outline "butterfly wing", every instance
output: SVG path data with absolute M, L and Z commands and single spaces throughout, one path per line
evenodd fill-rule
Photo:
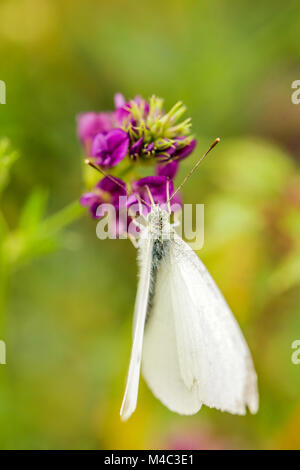
M 218 288 L 203 264 L 190 247 L 176 234 L 171 242 L 168 256 L 161 265 L 151 312 L 145 328 L 143 352 L 143 374 L 154 395 L 162 401 L 168 408 L 181 414 L 193 414 L 199 410 L 202 404 L 235 414 L 245 414 L 247 405 L 253 414 L 258 409 L 257 379 L 248 347 L 237 323 Z
M 149 295 L 151 271 L 152 247 L 152 241 L 150 237 L 146 237 L 140 240 L 139 253 L 140 276 L 135 304 L 134 315 L 133 342 L 125 392 L 120 413 L 122 420 L 126 421 L 135 410 L 137 402 L 142 353 L 144 329 Z

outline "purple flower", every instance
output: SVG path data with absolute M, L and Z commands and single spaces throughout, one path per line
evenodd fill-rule
M 114 181 L 109 177 L 105 177 L 94 187 L 93 191 L 83 194 L 80 200 L 81 206 L 88 207 L 93 218 L 98 218 L 101 216 L 97 215 L 97 208 L 103 203 L 109 203 L 113 205 L 117 211 L 120 207 L 120 196 L 127 196 L 126 184 L 120 178 L 113 177 Z
M 149 144 L 147 144 L 144 148 L 144 154 L 149 156 L 153 154 L 151 153 L 155 153 L 154 152 L 155 147 L 153 142 Z
M 176 175 L 178 170 L 179 164 L 177 161 L 170 161 L 170 162 L 164 165 L 158 165 L 156 170 L 156 174 L 159 176 L 164 176 L 172 180 L 174 179 Z
M 144 140 L 144 137 L 142 137 L 136 141 L 130 148 L 130 155 L 134 160 L 138 158 L 142 149 Z
M 143 119 L 145 119 L 149 112 L 149 106 L 148 102 L 143 99 L 139 96 L 137 96 L 132 100 L 126 103 L 122 94 L 118 93 L 115 96 L 115 103 L 116 109 L 114 115 L 117 125 L 121 126 L 128 122 L 132 124 L 132 125 L 136 124 L 135 120 L 132 115 L 131 110 L 133 103 L 137 105 L 141 110 Z
M 80 200 L 81 205 L 88 208 L 93 218 L 99 219 L 110 213 L 110 211 L 106 204 L 112 205 L 115 211 L 115 219 L 110 221 L 109 229 L 113 236 L 119 237 L 121 233 L 129 232 L 133 234 L 132 229 L 139 231 L 136 227 L 131 224 L 132 220 L 132 215 L 129 210 L 130 208 L 138 215 L 140 206 L 138 202 L 142 202 L 142 212 L 145 216 L 149 213 L 153 197 L 154 202 L 167 210 L 168 193 L 170 197 L 173 193 L 173 182 L 165 176 L 152 176 L 146 177 L 132 183 L 132 193 L 128 196 L 125 182 L 118 178 L 110 176 L 102 179 L 94 188 L 91 192 L 83 194 Z M 171 210 L 174 212 L 180 210 L 181 202 L 180 197 L 176 194 L 171 202 Z M 149 190 L 151 193 L 151 198 L 149 195 Z
M 88 207 L 91 214 L 93 218 L 97 218 L 96 213 L 98 207 L 102 200 L 101 201 L 101 196 L 99 193 L 98 195 L 96 191 L 94 192 L 90 192 L 84 193 L 80 199 L 80 204 L 84 207 Z
M 125 182 L 118 178 L 109 176 L 111 177 L 104 177 L 94 188 L 92 192 L 86 193 L 81 197 L 80 201 L 81 205 L 88 208 L 93 218 L 99 219 L 110 213 L 107 204 L 110 204 L 115 211 L 115 218 L 109 222 L 108 226 L 110 233 L 113 237 L 118 237 L 123 233 L 131 231 L 131 225 L 132 219 L 129 215 L 127 209 L 134 204 L 139 202 L 134 194 L 127 196 L 127 190 Z
M 171 160 L 174 156 L 177 148 L 177 142 L 170 142 L 169 139 L 163 139 L 162 142 L 163 147 L 159 150 L 157 152 L 155 156 L 162 161 L 167 161 Z
M 185 158 L 190 155 L 193 151 L 197 143 L 196 139 L 193 139 L 190 143 L 182 148 L 177 150 L 174 155 L 174 158 L 179 161 Z
M 155 159 L 160 163 L 164 163 L 175 160 L 181 160 L 187 157 L 195 148 L 196 140 L 192 138 L 190 133 L 191 119 L 180 121 L 181 116 L 185 111 L 185 107 L 181 102 L 177 102 L 167 113 L 164 109 L 162 98 L 152 96 L 148 102 L 140 96 L 126 102 L 121 92 L 114 95 L 115 111 L 107 113 L 98 113 L 92 112 L 84 113 L 78 116 L 78 134 L 87 155 L 96 157 L 98 165 L 106 167 L 112 167 L 116 165 L 127 155 L 133 161 Z
M 114 101 L 115 107 L 116 109 L 121 107 L 125 105 L 126 102 L 124 96 L 120 93 L 116 93 L 114 96 Z
M 138 193 L 148 202 L 150 202 L 149 193 L 146 187 L 148 187 L 153 197 L 155 203 L 166 202 L 167 198 L 167 183 L 168 179 L 163 176 L 149 176 L 141 179 L 132 183 L 133 190 Z M 173 191 L 173 184 L 172 181 L 169 182 L 170 192 L 171 194 Z
M 129 145 L 129 138 L 126 132 L 120 129 L 114 129 L 106 134 L 100 133 L 96 135 L 92 143 L 91 150 L 91 156 L 95 157 L 95 161 L 98 165 L 106 167 L 113 167 L 117 164 L 124 159 L 128 151 Z
M 180 161 L 190 155 L 194 149 L 197 143 L 198 142 L 194 139 L 188 144 L 180 148 L 180 142 L 185 138 L 181 136 L 180 137 L 176 137 L 175 141 L 168 147 L 164 149 L 160 150 L 160 152 L 156 153 L 156 157 L 162 162 L 166 162 L 172 160 L 176 160 Z M 166 138 L 166 142 L 168 142 Z
M 82 144 L 85 144 L 93 139 L 94 136 L 100 132 L 107 132 L 111 130 L 112 126 L 112 117 L 111 113 L 102 113 L 89 112 L 80 114 L 77 118 L 77 132 Z
M 155 203 L 160 205 L 165 206 L 168 200 L 168 193 L 170 197 L 174 191 L 173 181 L 165 176 L 148 176 L 132 183 L 132 187 L 134 195 L 139 195 L 147 204 L 151 205 L 151 199 L 149 194 L 149 190 L 153 199 Z M 172 203 L 181 204 L 181 200 L 177 195 L 172 199 Z M 150 207 L 146 205 L 146 207 L 144 206 L 146 212 L 150 212 Z M 178 210 L 178 206 L 176 209 Z

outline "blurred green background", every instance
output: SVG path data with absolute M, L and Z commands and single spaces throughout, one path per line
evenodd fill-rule
M 300 418 L 300 366 L 292 363 L 292 342 L 300 338 L 300 217 L 299 138 L 300 106 L 291 103 L 291 83 L 300 77 L 300 6 L 298 1 L 249 1 L 183 0 L 140 2 L 128 0 L 110 2 L 87 0 L 9 0 L 0 2 L 0 79 L 7 83 L 7 105 L 0 105 L 0 174 L 1 204 L 0 227 L 0 339 L 6 340 L 8 364 L 0 366 L 0 449 L 147 449 L 300 448 L 299 428 Z M 205 408 L 196 416 L 182 417 L 168 411 L 155 399 L 142 380 L 137 411 L 126 424 L 120 422 L 119 413 L 131 346 L 131 325 L 136 285 L 136 252 L 128 241 L 98 241 L 95 232 L 96 224 L 76 203 L 83 190 L 81 149 L 76 136 L 75 116 L 82 111 L 112 109 L 113 94 L 120 90 L 128 99 L 139 93 L 146 98 L 153 94 L 164 97 L 167 108 L 180 99 L 187 105 L 198 140 L 197 151 L 182 164 L 179 181 L 215 137 L 220 136 L 223 140 L 183 189 L 185 202 L 205 203 L 205 245 L 199 254 L 217 281 L 240 323 L 252 351 L 259 378 L 260 410 L 256 416 L 238 417 Z

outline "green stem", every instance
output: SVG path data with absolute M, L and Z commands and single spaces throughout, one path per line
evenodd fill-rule
M 84 208 L 80 205 L 78 201 L 75 201 L 62 209 L 57 213 L 52 216 L 48 217 L 42 224 L 42 228 L 49 234 L 54 234 L 58 232 L 62 229 L 76 220 L 84 214 Z

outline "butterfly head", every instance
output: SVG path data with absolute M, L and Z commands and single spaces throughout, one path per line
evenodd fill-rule
M 170 213 L 164 208 L 158 204 L 153 204 L 155 205 L 151 205 L 151 210 L 147 217 L 148 225 L 150 234 L 155 238 L 161 238 L 163 233 L 164 237 L 171 234 L 172 228 L 170 222 Z

